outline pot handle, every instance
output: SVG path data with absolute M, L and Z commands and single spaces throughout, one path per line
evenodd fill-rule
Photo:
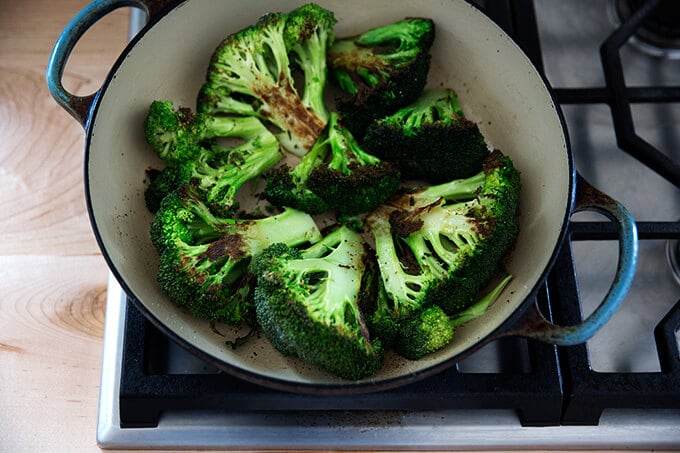
M 54 46 L 47 65 L 46 76 L 47 85 L 51 94 L 58 104 L 74 117 L 83 127 L 87 127 L 90 110 L 102 88 L 87 96 L 77 96 L 69 92 L 63 87 L 62 80 L 65 65 L 74 47 L 87 30 L 99 20 L 111 12 L 122 7 L 136 7 L 144 11 L 149 21 L 159 14 L 171 1 L 147 0 L 94 0 L 77 14 L 69 23 L 59 36 Z
M 568 326 L 559 326 L 552 323 L 545 318 L 535 304 L 522 318 L 519 322 L 520 326 L 511 329 L 507 333 L 511 335 L 517 335 L 560 346 L 571 346 L 584 343 L 594 335 L 614 314 L 625 297 L 630 287 L 634 276 L 637 263 L 638 246 L 637 229 L 635 221 L 627 209 L 617 201 L 593 187 L 581 176 L 577 174 L 576 199 L 574 212 L 585 211 L 597 211 L 617 223 L 619 234 L 619 255 L 617 268 L 614 280 L 603 300 L 593 313 L 579 324 Z

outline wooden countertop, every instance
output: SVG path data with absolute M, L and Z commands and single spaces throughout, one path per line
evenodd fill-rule
M 0 243 L 0 451 L 89 452 L 98 450 L 95 439 L 106 292 L 108 272 L 89 225 L 83 192 L 83 158 L 84 130 L 50 96 L 45 83 L 45 68 L 54 42 L 69 20 L 87 4 L 89 0 L 64 0 L 56 3 L 45 0 L 29 0 L 20 2 L 3 2 L 0 24 L 0 179 L 2 186 L 0 225 L 3 239 Z M 127 41 L 128 9 L 112 13 L 96 24 L 80 41 L 66 67 L 63 84 L 74 94 L 85 95 L 96 91 Z

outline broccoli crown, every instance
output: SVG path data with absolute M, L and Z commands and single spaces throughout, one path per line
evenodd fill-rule
M 259 19 L 257 23 L 230 35 L 216 48 L 208 68 L 206 79 L 199 93 L 198 108 L 200 112 L 212 114 L 231 114 L 255 116 L 267 121 L 282 131 L 276 135 L 283 147 L 292 152 L 301 155 L 311 147 L 324 127 L 327 113 L 323 98 L 326 81 L 326 50 L 333 40 L 333 27 L 335 23 L 334 14 L 315 5 L 306 5 L 287 13 L 270 13 Z M 293 79 L 293 65 L 301 67 L 304 80 L 304 91 L 301 98 Z
M 160 265 L 157 277 L 160 286 L 172 301 L 185 308 L 194 316 L 237 325 L 243 321 L 252 322 L 254 313 L 252 298 L 248 297 L 252 284 L 252 274 L 247 270 L 252 258 L 271 244 L 279 242 L 291 245 L 298 245 L 320 239 L 320 233 L 310 215 L 290 209 L 271 217 L 253 220 L 239 220 L 214 216 L 192 186 L 183 186 L 176 191 L 165 197 L 151 227 L 151 238 L 160 255 Z
M 192 157 L 187 159 L 170 161 L 164 170 L 153 175 L 145 194 L 146 207 L 152 212 L 156 212 L 164 196 L 178 187 L 191 181 L 197 182 L 198 186 L 205 194 L 206 201 L 215 209 L 224 214 L 233 206 L 236 193 L 243 184 L 259 176 L 279 161 L 283 157 L 276 137 L 255 117 L 212 117 L 202 114 L 197 114 L 187 128 L 190 132 L 184 134 L 187 143 L 191 143 Z M 240 139 L 243 143 L 231 148 L 221 146 L 212 139 Z
M 298 250 L 279 244 L 271 246 L 256 259 L 253 267 L 258 278 L 255 294 L 255 305 L 258 322 L 274 346 L 284 354 L 295 355 L 341 378 L 356 380 L 373 374 L 382 364 L 383 352 L 380 340 L 370 339 L 360 306 L 363 293 L 369 290 L 365 285 L 373 280 L 363 275 L 372 272 L 370 251 L 361 236 L 345 227 L 340 227 L 317 243 L 304 250 Z
M 392 302 L 393 314 L 397 319 L 406 319 L 419 309 L 436 304 L 449 314 L 457 312 L 472 304 L 475 296 L 493 275 L 518 233 L 517 215 L 520 187 L 519 175 L 509 157 L 495 150 L 485 160 L 483 170 L 475 176 L 397 195 L 369 215 L 367 221 L 373 232 L 377 258 L 385 290 Z
M 368 212 L 390 197 L 399 187 L 401 179 L 398 167 L 394 164 L 383 161 L 363 150 L 350 131 L 340 123 L 338 114 L 331 111 L 328 126 L 316 146 L 327 148 L 330 157 L 326 162 L 313 168 L 307 181 L 307 187 L 343 216 Z
M 341 89 L 347 95 L 337 103 L 338 110 L 348 116 L 347 125 L 354 134 L 361 136 L 370 122 L 414 101 L 420 94 L 425 86 L 430 65 L 430 49 L 434 40 L 435 30 L 433 20 L 421 18 L 408 18 L 391 24 L 371 29 L 357 36 L 337 39 L 328 51 L 328 63 L 332 73 Z
M 160 207 L 162 200 L 170 193 L 182 184 L 182 182 L 190 179 L 183 174 L 180 170 L 188 167 L 181 165 L 175 165 L 171 167 L 169 166 L 162 170 L 154 169 L 148 169 L 146 173 L 149 181 L 144 193 L 145 204 L 148 210 L 152 213 L 156 213 Z
M 311 214 L 321 214 L 329 209 L 328 203 L 309 188 L 307 184 L 312 171 L 323 163 L 328 153 L 328 149 L 323 143 L 317 142 L 307 154 L 301 158 L 300 162 L 292 168 L 286 165 L 278 167 L 269 172 L 265 176 L 266 184 L 264 195 L 269 202 L 276 206 L 285 206 L 295 208 Z
M 424 178 L 436 183 L 469 177 L 481 171 L 483 161 L 489 152 L 483 136 L 475 123 L 465 118 L 454 91 L 449 89 L 432 89 L 425 91 L 416 101 L 386 117 L 375 120 L 368 127 L 364 140 L 365 147 L 383 160 L 398 162 L 404 178 Z
M 453 330 L 449 317 L 439 306 L 433 305 L 422 310 L 414 316 L 403 322 L 400 327 L 400 333 L 395 348 L 400 355 L 408 359 L 416 360 L 428 354 L 436 351 L 449 344 L 453 337 Z
M 144 124 L 144 130 L 145 138 L 155 153 L 166 163 L 177 162 L 183 162 L 194 158 L 199 153 L 192 128 L 195 113 L 187 108 L 175 108 L 173 102 L 164 100 L 155 100 L 150 105 Z
M 413 360 L 419 359 L 446 346 L 453 338 L 455 328 L 468 322 L 484 314 L 497 299 L 513 276 L 509 275 L 504 278 L 487 294 L 478 301 L 464 310 L 450 317 L 439 306 L 433 305 L 422 310 L 412 317 L 401 323 L 395 348 L 399 354 L 406 358 Z

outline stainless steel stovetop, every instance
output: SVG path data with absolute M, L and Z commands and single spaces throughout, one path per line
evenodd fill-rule
M 103 448 L 336 449 L 556 449 L 619 448 L 665 449 L 680 448 L 680 406 L 661 409 L 605 409 L 596 426 L 522 426 L 515 411 L 494 409 L 429 411 L 379 411 L 370 413 L 345 411 L 252 411 L 248 412 L 168 411 L 161 414 L 156 427 L 140 428 L 121 427 L 119 397 L 127 299 L 114 278 L 110 279 L 107 303 L 99 418 L 97 440 Z M 614 0 L 578 0 L 567 2 L 534 0 L 545 74 L 559 97 L 568 100 L 562 104 L 578 171 L 599 189 L 622 202 L 639 222 L 677 222 L 680 217 L 680 188 L 618 148 L 609 104 L 579 100 L 577 89 L 602 90 L 606 85 L 600 57 L 600 46 L 619 24 Z M 661 370 L 654 333 L 655 326 L 680 300 L 680 283 L 671 271 L 667 256 L 670 249 L 676 248 L 680 233 L 676 224 L 675 241 L 642 232 L 639 250 L 639 267 L 632 288 L 621 309 L 607 325 L 586 344 L 590 369 L 607 377 L 607 373 L 651 374 Z M 583 314 L 588 315 L 607 289 L 616 269 L 617 245 L 615 241 L 583 240 L 571 243 Z M 671 102 L 652 103 L 639 101 L 631 106 L 637 134 L 677 163 L 680 159 L 680 103 L 677 93 Z M 621 49 L 625 80 L 629 87 L 680 86 L 680 59 L 649 53 L 649 47 L 631 41 Z M 485 372 L 494 369 L 499 354 L 491 346 L 465 360 L 461 368 Z M 205 365 L 175 347 L 172 362 L 176 372 L 206 372 Z M 131 34 L 142 27 L 145 18 L 136 10 L 131 15 Z M 587 222 L 603 220 L 592 214 L 576 214 L 574 220 Z M 676 331 L 676 342 L 680 342 L 680 332 Z

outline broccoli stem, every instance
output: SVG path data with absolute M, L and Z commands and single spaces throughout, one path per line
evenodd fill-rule
M 384 287 L 385 292 L 393 302 L 395 316 L 402 317 L 408 316 L 411 312 L 419 307 L 417 299 L 427 280 L 421 275 L 415 275 L 407 273 L 399 258 L 393 236 L 388 221 L 378 221 L 371 224 L 375 242 L 375 249 Z M 411 304 L 401 303 L 409 300 Z M 425 248 L 424 244 L 419 244 Z
M 293 51 L 297 56 L 296 61 L 302 69 L 304 76 L 304 90 L 302 98 L 302 104 L 316 112 L 318 117 L 325 122 L 328 120 L 328 112 L 324 100 L 324 92 L 327 80 L 326 49 L 329 37 L 327 33 L 320 32 L 313 35 L 301 45 L 296 46 Z
M 425 206 L 435 202 L 442 198 L 448 201 L 467 200 L 474 198 L 479 190 L 483 185 L 486 177 L 485 173 L 482 171 L 469 178 L 455 180 L 438 185 L 430 186 L 417 194 L 415 196 L 420 206 Z
M 288 208 L 281 213 L 273 216 L 251 221 L 247 228 L 250 243 L 254 250 L 258 252 L 276 242 L 284 243 L 290 246 L 296 246 L 307 243 L 313 243 L 319 241 L 322 236 L 312 217 L 301 211 Z
M 229 154 L 230 166 L 220 177 L 210 189 L 207 197 L 208 201 L 224 208 L 229 209 L 234 203 L 234 199 L 238 190 L 248 181 L 255 178 L 263 173 L 279 161 L 282 157 L 281 151 L 276 143 L 264 146 L 260 148 L 250 149 L 254 144 L 249 143 L 242 147 L 234 148 Z
M 330 146 L 332 155 L 328 167 L 347 175 L 351 174 L 351 170 L 350 166 L 354 164 L 362 165 L 377 164 L 381 162 L 378 158 L 369 154 L 362 149 L 350 131 L 339 124 L 339 115 L 333 111 L 330 115 L 328 125 L 328 137 L 325 142 Z
M 254 117 L 239 117 L 217 116 L 210 116 L 206 118 L 204 125 L 205 127 L 205 137 L 198 138 L 233 137 L 238 137 L 248 141 L 263 133 L 263 125 L 260 120 Z
M 477 302 L 464 310 L 456 314 L 450 318 L 450 323 L 452 327 L 456 327 L 462 325 L 486 312 L 491 304 L 498 298 L 500 294 L 505 288 L 512 278 L 512 275 L 508 275 L 492 290 Z
M 355 95 L 359 92 L 357 84 L 353 81 L 351 76 L 347 72 L 343 70 L 334 70 L 333 74 L 340 87 L 341 90 L 351 95 Z
M 308 179 L 313 170 L 319 166 L 326 158 L 328 154 L 328 148 L 324 142 L 317 142 L 310 150 L 291 171 L 291 177 L 296 185 L 304 184 Z

